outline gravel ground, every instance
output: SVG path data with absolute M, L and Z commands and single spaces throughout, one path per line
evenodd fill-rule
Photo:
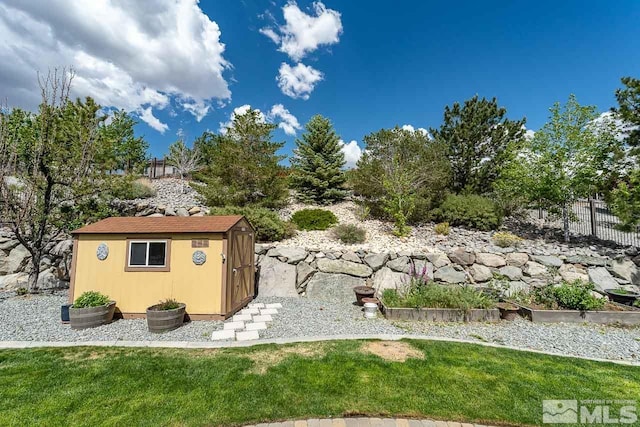
M 624 360 L 640 362 L 640 328 L 625 328 L 572 324 L 535 324 L 523 319 L 495 324 L 437 324 L 425 322 L 392 322 L 381 318 L 365 320 L 359 306 L 305 299 L 258 297 L 255 302 L 280 302 L 283 306 L 274 317 L 267 330 L 260 332 L 261 338 L 290 338 L 311 336 L 391 334 L 424 335 L 492 343 L 569 355 L 615 360 Z M 109 325 L 86 330 L 76 331 L 60 323 L 60 306 L 67 301 L 67 291 L 53 293 L 18 297 L 0 293 L 0 341 L 110 341 L 117 340 L 130 341 L 147 340 L 170 341 L 208 341 L 212 331 L 222 329 L 224 323 L 217 321 L 197 321 L 191 322 L 176 330 L 162 334 L 148 333 L 145 319 L 118 320 Z

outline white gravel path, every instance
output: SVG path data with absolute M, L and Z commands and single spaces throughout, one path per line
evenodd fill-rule
M 593 325 L 565 324 L 537 324 L 521 319 L 514 322 L 501 322 L 497 324 L 437 324 L 426 322 L 391 322 L 381 317 L 371 320 L 364 319 L 360 307 L 348 304 L 339 304 L 306 299 L 257 297 L 256 302 L 279 302 L 283 306 L 274 317 L 267 330 L 261 332 L 261 339 L 388 334 L 399 335 L 425 335 L 433 337 L 467 340 L 590 358 L 640 362 L 640 328 L 622 328 Z M 212 331 L 222 329 L 224 323 L 217 321 L 193 321 L 176 330 L 162 334 L 148 333 L 145 319 L 120 320 L 98 328 L 77 331 L 60 323 L 60 306 L 68 300 L 66 292 L 18 297 L 0 293 L 0 341 L 168 341 L 201 342 L 208 341 Z

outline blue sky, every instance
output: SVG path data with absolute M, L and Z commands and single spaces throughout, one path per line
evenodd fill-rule
M 614 92 L 623 76 L 640 76 L 640 2 L 636 0 L 598 1 L 509 1 L 479 2 L 385 1 L 373 0 L 365 2 L 327 0 L 323 3 L 252 0 L 225 1 L 159 0 L 132 9 L 117 0 L 94 13 L 117 18 L 97 20 L 103 34 L 112 34 L 113 45 L 95 47 L 86 41 L 92 38 L 90 26 L 67 21 L 49 11 L 37 11 L 35 0 L 10 0 L 0 7 L 0 36 L 13 40 L 29 27 L 20 28 L 14 23 L 29 17 L 37 25 L 47 25 L 59 42 L 59 57 L 52 53 L 25 63 L 23 68 L 0 64 L 0 77 L 10 84 L 31 65 L 32 69 L 78 64 L 79 86 L 76 93 L 99 91 L 98 101 L 127 109 L 144 119 L 136 128 L 151 144 L 151 154 L 161 156 L 181 128 L 189 142 L 206 130 L 218 131 L 221 122 L 227 122 L 233 109 L 247 104 L 264 112 L 269 120 L 279 123 L 283 117 L 267 115 L 279 103 L 302 125 L 316 112 L 330 118 L 343 141 L 355 141 L 362 147 L 362 136 L 382 128 L 408 124 L 418 128 L 436 127 L 441 123 L 444 106 L 474 96 L 496 97 L 512 119 L 527 117 L 527 128 L 537 130 L 546 120 L 549 106 L 575 92 L 580 103 L 597 105 L 602 112 L 615 105 Z M 310 91 L 286 91 L 275 81 L 283 62 L 294 68 L 298 62 L 322 75 Z M 184 22 L 191 22 L 197 30 L 203 21 L 213 30 L 217 24 L 218 36 L 184 35 Z M 279 128 L 274 139 L 287 142 L 283 154 L 290 154 L 295 136 Z M 24 91 L 16 90 L 17 82 L 7 90 L 19 104 L 28 105 Z M 9 42 L 12 51 L 0 47 L 0 58 L 14 53 L 27 42 Z M 185 17 L 177 23 L 179 37 L 166 38 L 176 17 Z M 269 27 L 277 36 L 278 44 L 264 34 Z M 200 105 L 200 118 L 185 105 Z M 291 23 L 282 15 L 285 7 L 289 8 Z M 123 54 L 129 42 L 133 53 Z M 55 0 L 61 8 L 69 0 Z

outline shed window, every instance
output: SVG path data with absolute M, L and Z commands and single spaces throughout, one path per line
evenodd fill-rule
M 167 241 L 130 241 L 129 256 L 128 265 L 131 267 L 165 267 L 167 259 Z

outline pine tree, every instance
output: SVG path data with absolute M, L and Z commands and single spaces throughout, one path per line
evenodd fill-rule
M 332 203 L 344 199 L 346 193 L 344 187 L 346 177 L 342 169 L 345 164 L 344 154 L 341 150 L 340 141 L 334 130 L 330 120 L 320 115 L 314 115 L 305 126 L 306 130 L 301 139 L 296 139 L 297 149 L 294 150 L 294 156 L 291 161 L 294 168 L 292 176 L 292 185 L 298 192 L 298 198 L 304 202 L 312 202 L 322 204 Z

